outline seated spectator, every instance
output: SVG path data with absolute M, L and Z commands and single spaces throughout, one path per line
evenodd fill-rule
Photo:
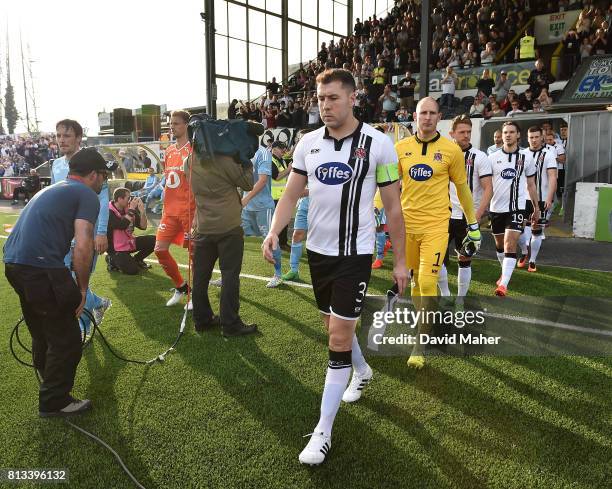
M 534 101 L 531 89 L 528 88 L 526 91 L 519 95 L 519 102 L 521 110 L 525 112 L 532 110 L 533 106 L 533 101 Z
M 540 94 L 537 99 L 540 103 L 542 107 L 546 107 L 551 106 L 553 102 L 552 97 L 548 94 L 548 90 L 546 88 L 542 88 Z
M 580 57 L 581 61 L 590 56 L 591 56 L 592 48 L 589 37 L 585 37 L 582 39 L 582 43 L 580 46 Z
M 511 103 L 511 110 L 507 112 L 506 116 L 513 116 L 517 114 L 523 113 L 523 112 L 520 108 L 518 99 L 514 99 Z
M 135 275 L 141 270 L 151 268 L 143 261 L 154 251 L 155 241 L 155 235 L 147 235 L 134 237 L 133 232 L 135 227 L 143 230 L 147 229 L 147 218 L 143 203 L 138 197 L 131 197 L 128 188 L 117 188 L 113 194 L 113 199 L 109 204 L 109 216 L 107 236 L 108 240 L 108 264 L 115 267 L 124 273 L 130 275 Z
M 402 105 L 395 115 L 398 122 L 409 122 L 413 120 L 412 115 L 409 111 L 406 106 Z
M 471 42 L 467 44 L 467 49 L 464 53 L 462 63 L 464 68 L 476 67 L 479 63 L 479 59 L 478 54 L 475 50 L 475 45 Z
M 543 108 L 541 103 L 539 99 L 534 99 L 533 102 L 531 112 L 537 113 L 542 112 L 544 112 L 544 108 Z
M 145 212 L 148 207 L 149 203 L 157 200 L 159 201 L 153 209 L 152 212 L 156 215 L 161 207 L 163 199 L 163 195 L 165 184 L 165 174 L 158 183 L 147 195 L 145 199 Z
M 484 69 L 481 77 L 476 84 L 476 88 L 480 91 L 487 97 L 491 95 L 495 86 L 495 81 L 491 78 L 489 69 Z
M 470 117 L 483 117 L 484 115 L 485 106 L 483 102 L 483 98 L 481 94 L 480 93 L 474 98 L 474 102 L 470 108 Z
M 496 54 L 493 43 L 491 42 L 487 42 L 485 48 L 481 51 L 480 56 L 480 62 L 482 66 L 493 64 Z
M 148 176 L 142 189 L 132 192 L 132 196 L 143 198 L 147 197 L 150 192 L 156 187 L 159 182 L 159 179 L 155 173 L 154 168 L 148 167 Z
M 40 177 L 35 169 L 30 169 L 30 175 L 24 179 L 22 185 L 14 189 L 13 194 L 13 200 L 10 205 L 18 205 L 18 200 L 19 194 L 23 194 L 25 204 L 29 203 L 29 200 L 34 194 L 40 190 Z
M 506 115 L 504 111 L 500 108 L 499 103 L 495 100 L 494 100 L 491 105 L 491 109 L 489 115 L 489 117 L 503 117 Z

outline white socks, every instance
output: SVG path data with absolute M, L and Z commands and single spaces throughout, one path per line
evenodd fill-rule
M 446 266 L 443 264 L 439 272 L 438 281 L 438 287 L 440 288 L 441 296 L 449 296 L 451 295 L 448 284 L 448 274 Z
M 515 253 L 507 253 L 503 260 L 502 267 L 502 275 L 500 285 L 507 287 L 510 280 L 517 261 Z
M 504 254 L 503 248 L 500 252 L 500 250 L 496 250 L 496 254 L 499 262 L 503 267 L 503 263 L 505 256 L 505 252 Z
M 535 263 L 542 244 L 542 239 L 543 239 L 542 235 L 533 235 L 531 238 L 531 251 L 530 260 L 528 261 Z
M 365 372 L 367 365 L 367 363 L 362 353 L 356 334 L 354 334 L 352 342 L 352 355 L 351 355 L 353 370 L 359 374 Z
M 465 267 L 460 266 L 458 270 L 458 296 L 463 298 L 467 294 L 471 280 L 472 271 L 471 266 Z
M 329 361 L 322 398 L 319 422 L 315 428 L 314 432 L 322 432 L 329 436 L 331 435 L 333 423 L 341 402 L 343 394 L 348 384 L 351 372 L 351 363 L 352 351 L 338 352 L 329 350 Z
M 532 237 L 532 231 L 531 226 L 525 226 L 524 230 L 519 239 L 519 245 L 523 256 L 527 256 L 528 254 L 528 246 Z

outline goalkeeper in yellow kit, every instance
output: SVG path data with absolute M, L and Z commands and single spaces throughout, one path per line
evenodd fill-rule
M 428 310 L 434 308 L 437 295 L 438 274 L 442 266 L 448 244 L 448 230 L 450 215 L 449 181 L 453 182 L 456 187 L 459 200 L 468 224 L 468 232 L 461 250 L 473 254 L 480 248 L 481 236 L 473 205 L 473 200 L 466 178 L 464 155 L 457 144 L 439 134 L 437 124 L 441 117 L 438 103 L 432 97 L 427 97 L 418 102 L 415 115 L 417 130 L 415 135 L 399 141 L 395 146 L 399 161 L 398 165 L 402 181 L 401 199 L 406 229 L 406 267 L 412 270 L 412 295 L 416 307 Z M 421 368 L 425 365 L 421 346 L 416 344 L 408 361 L 408 367 Z M 423 331 L 421 323 L 418 331 Z

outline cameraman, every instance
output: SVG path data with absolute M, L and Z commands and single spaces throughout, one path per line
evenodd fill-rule
M 124 273 L 130 275 L 134 275 L 151 267 L 143 261 L 154 251 L 155 241 L 155 235 L 149 235 L 134 237 L 133 232 L 135 227 L 145 231 L 148 224 L 143 202 L 139 197 L 130 197 L 130 191 L 126 188 L 117 188 L 113 194 L 113 199 L 109 204 L 108 242 L 109 244 L 108 253 L 110 257 L 110 263 Z
M 191 157 L 191 185 L 197 208 L 193 263 L 193 315 L 196 332 L 201 332 L 221 324 L 223 336 L 236 336 L 254 333 L 257 329 L 256 325 L 243 323 L 239 315 L 239 277 L 241 269 L 244 249 L 243 232 L 241 225 L 242 202 L 237 187 L 247 192 L 253 188 L 253 168 L 251 163 L 243 164 L 236 162 L 233 157 L 217 154 L 211 159 L 200 158 L 194 151 Z M 214 316 L 208 297 L 208 287 L 214 265 L 218 258 L 222 279 L 220 302 L 220 317 Z

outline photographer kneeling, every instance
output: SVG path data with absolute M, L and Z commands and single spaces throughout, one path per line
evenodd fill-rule
M 109 204 L 108 241 L 108 253 L 112 264 L 125 274 L 134 275 L 143 270 L 151 267 L 143 261 L 154 251 L 155 235 L 149 235 L 134 237 L 133 232 L 135 227 L 143 230 L 147 229 L 147 219 L 142 200 L 137 197 L 131 197 L 128 188 L 117 188 L 113 194 L 113 199 Z

